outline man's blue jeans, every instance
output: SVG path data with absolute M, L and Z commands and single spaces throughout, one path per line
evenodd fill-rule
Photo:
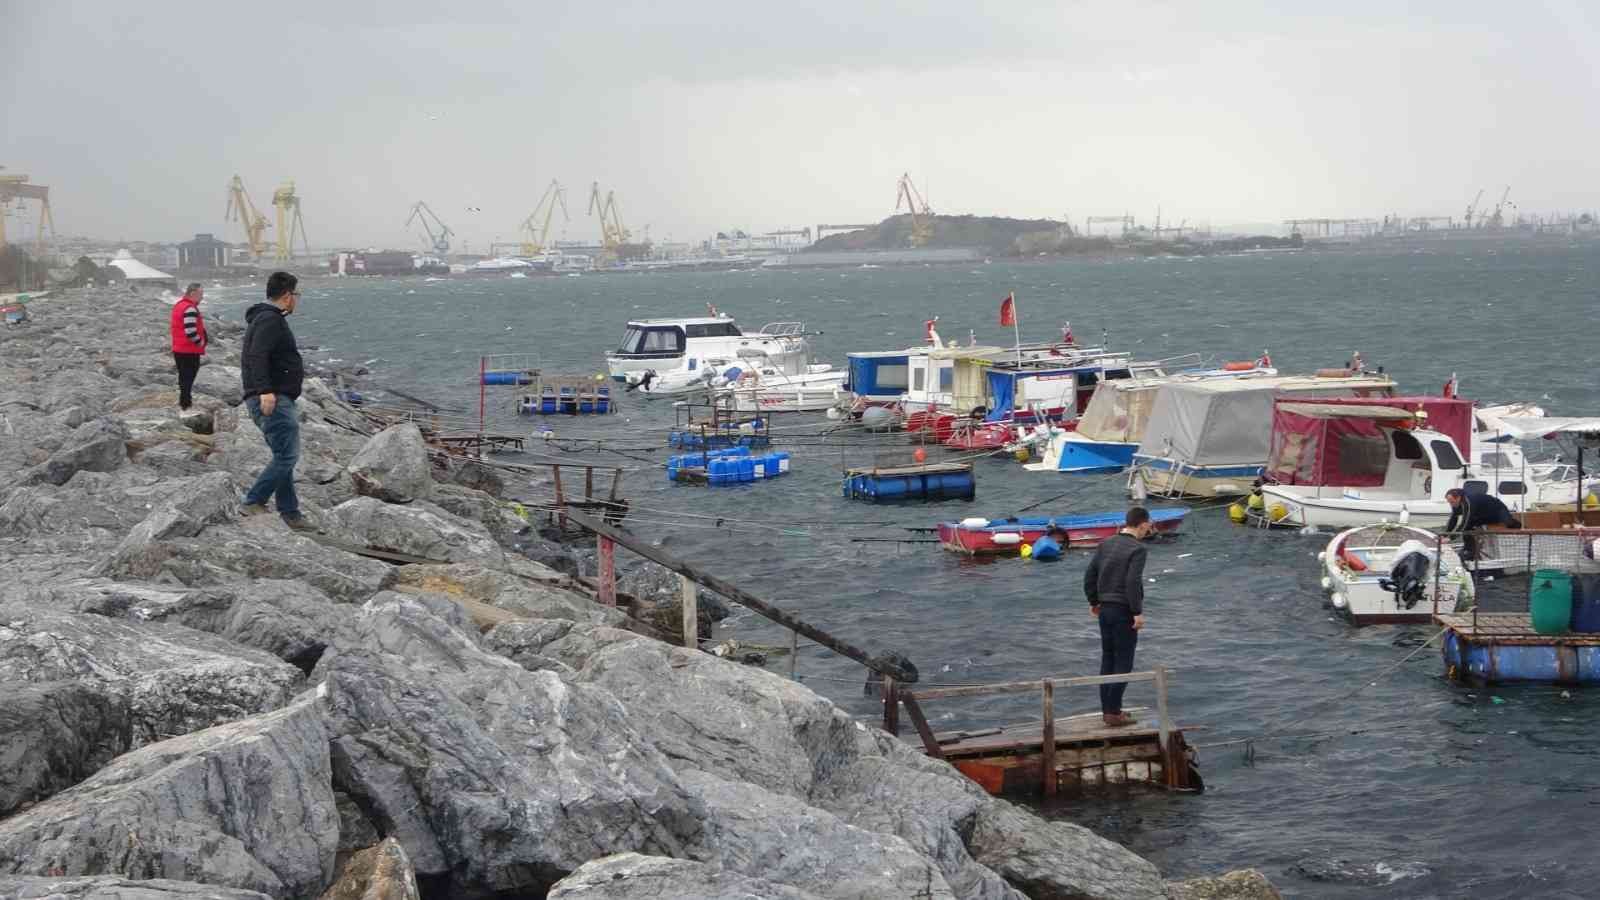
M 253 421 L 261 431 L 272 453 L 272 460 L 259 476 L 245 498 L 245 504 L 265 505 L 269 496 L 276 495 L 276 509 L 283 517 L 294 518 L 300 514 L 297 495 L 294 486 L 294 470 L 300 454 L 300 427 L 297 408 L 293 400 L 282 396 L 277 397 L 274 411 L 269 415 L 262 414 L 259 398 L 252 396 L 245 401 Z

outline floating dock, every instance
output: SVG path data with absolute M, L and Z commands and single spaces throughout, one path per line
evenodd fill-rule
M 931 501 L 953 499 L 972 500 L 975 496 L 975 479 L 972 463 L 934 463 L 904 466 L 857 468 L 847 468 L 842 488 L 843 497 L 878 502 L 910 500 Z
M 1600 633 L 1573 632 L 1558 634 L 1541 634 L 1534 630 L 1530 614 L 1525 612 L 1477 613 L 1438 614 L 1434 621 L 1444 629 L 1443 655 L 1447 674 L 1452 679 L 1478 685 L 1511 683 L 1600 684 Z
M 1167 709 L 1167 671 L 1162 668 L 1147 672 L 917 690 L 910 685 L 890 684 L 885 699 L 885 729 L 899 734 L 898 710 L 903 705 L 929 756 L 945 760 L 992 795 L 1033 793 L 1048 797 L 1102 786 L 1146 784 L 1172 789 L 1200 792 L 1204 786 L 1182 728 L 1170 721 Z M 930 731 L 920 702 L 945 698 L 1020 693 L 1040 692 L 1042 717 L 1040 721 L 943 733 Z M 1113 682 L 1153 682 L 1156 690 L 1156 709 L 1126 708 L 1138 721 L 1126 727 L 1108 727 L 1098 712 L 1057 718 L 1053 705 L 1056 687 L 1092 687 Z

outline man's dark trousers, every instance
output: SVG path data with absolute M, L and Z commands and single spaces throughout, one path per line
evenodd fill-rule
M 1099 608 L 1098 618 L 1102 641 L 1101 675 L 1123 674 L 1132 672 L 1138 633 L 1133 627 L 1133 615 L 1127 606 L 1119 603 L 1104 603 Z M 1100 684 L 1100 694 L 1103 714 L 1117 714 L 1122 712 L 1122 702 L 1127 683 Z
M 173 352 L 179 383 L 179 407 L 186 410 L 192 405 L 191 389 L 200 367 L 201 355 L 196 354 Z

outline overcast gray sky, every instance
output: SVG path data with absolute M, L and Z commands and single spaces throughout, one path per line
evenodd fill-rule
M 0 0 L 0 164 L 50 185 L 61 231 L 110 238 L 172 239 L 224 230 L 225 184 L 237 171 L 262 206 L 281 179 L 296 180 L 312 245 L 416 245 L 401 226 L 412 202 L 423 198 L 477 248 L 495 236 L 509 241 L 552 177 L 569 186 L 571 238 L 598 232 L 584 207 L 590 181 L 615 190 L 627 227 L 657 239 L 698 239 L 718 228 L 764 229 L 882 218 L 893 211 L 897 175 L 909 169 L 939 212 L 1039 216 L 1122 214 L 1209 223 L 1270 222 L 1292 216 L 1459 215 L 1480 187 L 1491 203 L 1505 186 L 1525 213 L 1600 208 L 1600 4 L 1589 2 L 1390 2 L 958 2 L 785 4 L 742 2 L 345 2 L 187 3 Z

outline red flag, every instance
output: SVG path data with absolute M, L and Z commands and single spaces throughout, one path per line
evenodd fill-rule
M 1016 326 L 1016 311 L 1015 306 L 1014 293 L 1007 296 L 1001 303 L 999 317 L 999 324 L 1002 326 Z
M 1458 390 L 1458 382 L 1456 373 L 1452 373 L 1451 377 L 1445 384 L 1442 391 L 1442 396 L 1446 398 L 1456 398 Z

